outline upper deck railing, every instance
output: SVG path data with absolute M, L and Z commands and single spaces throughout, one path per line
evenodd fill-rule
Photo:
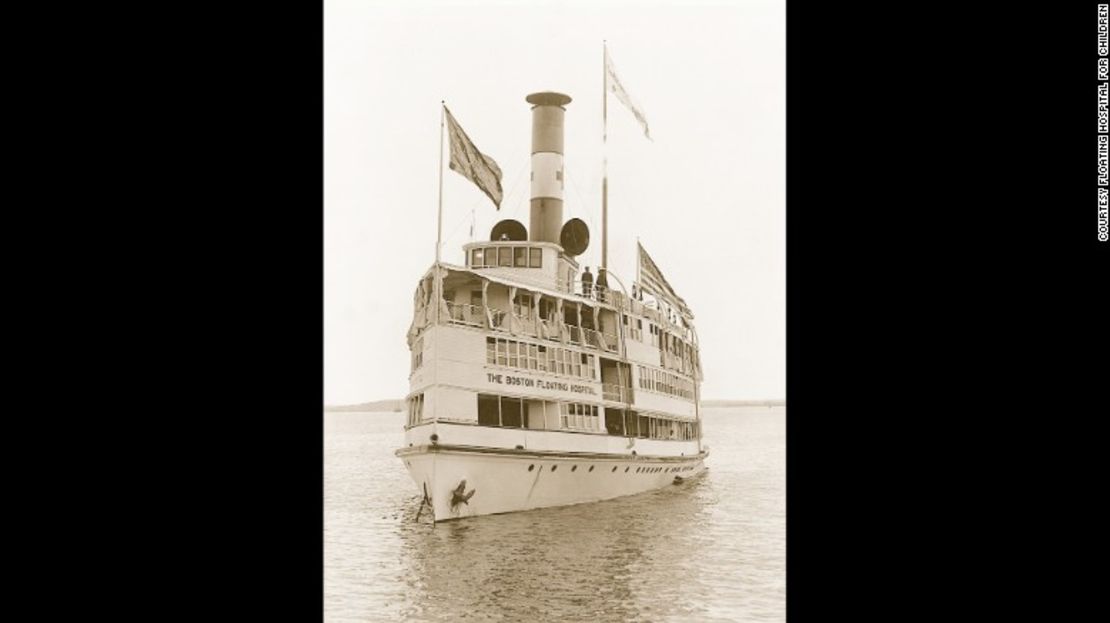
M 503 310 L 474 305 L 446 302 L 447 312 L 446 319 L 448 323 L 503 331 L 519 335 L 551 340 L 613 353 L 619 352 L 619 337 L 614 334 L 608 334 L 595 330 L 559 322 L 555 320 L 517 317 Z

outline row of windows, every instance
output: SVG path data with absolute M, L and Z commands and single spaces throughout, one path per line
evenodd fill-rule
M 611 435 L 654 439 L 675 440 L 694 440 L 700 438 L 699 423 L 695 422 L 677 420 L 658 416 L 642 415 L 635 411 L 607 408 L 605 412 L 606 431 Z
M 418 424 L 423 418 L 424 396 L 422 393 L 411 397 L 408 401 L 408 405 L 407 424 L 410 426 Z
M 665 440 L 694 440 L 699 438 L 700 432 L 698 423 L 614 408 L 601 409 L 596 405 L 527 399 L 489 394 L 477 394 L 478 425 L 543 430 L 569 430 L 595 432 L 605 432 L 610 435 Z M 604 411 L 604 429 L 601 428 L 600 413 Z
M 595 405 L 590 405 L 578 403 L 560 403 L 560 423 L 562 428 L 583 430 L 598 431 L 599 429 L 598 407 Z
M 650 345 L 681 356 L 689 356 L 692 352 L 693 347 L 679 336 L 667 332 L 660 326 L 649 321 L 649 325 Z M 631 338 L 643 342 L 643 320 L 639 318 L 631 318 L 625 313 L 624 323 Z
M 593 405 L 532 400 L 488 394 L 477 394 L 478 425 L 547 430 L 561 429 L 565 430 L 600 431 L 598 406 Z
M 478 248 L 470 250 L 470 267 L 494 267 L 498 266 L 509 267 L 542 268 L 542 248 L 518 246 L 516 247 L 496 247 Z
M 572 376 L 595 381 L 596 355 L 581 353 L 569 349 L 491 337 L 487 337 L 487 363 Z
M 641 389 L 663 393 L 693 400 L 694 396 L 693 392 L 694 388 L 692 382 L 677 375 L 660 370 L 639 365 L 639 385 Z

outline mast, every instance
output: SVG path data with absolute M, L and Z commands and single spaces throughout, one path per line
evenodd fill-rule
M 603 39 L 603 186 L 602 209 L 602 245 L 601 268 L 607 270 L 607 90 L 607 77 L 608 75 L 606 42 Z

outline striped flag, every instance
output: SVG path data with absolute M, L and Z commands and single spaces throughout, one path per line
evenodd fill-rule
M 605 68 L 607 80 L 608 90 L 614 94 L 633 114 L 642 126 L 646 137 L 652 141 L 649 132 L 647 120 L 640 108 L 634 103 L 631 97 L 622 84 L 616 74 L 615 68 L 609 55 L 606 46 L 605 51 Z
M 443 106 L 448 124 L 450 144 L 450 168 L 464 176 L 480 188 L 491 199 L 499 211 L 503 193 L 501 183 L 502 173 L 499 167 L 493 159 L 480 152 L 459 125 L 445 105 Z
M 680 311 L 682 315 L 692 319 L 693 315 L 682 298 L 676 294 L 652 259 L 638 241 L 639 267 L 638 281 L 642 287 L 662 298 Z

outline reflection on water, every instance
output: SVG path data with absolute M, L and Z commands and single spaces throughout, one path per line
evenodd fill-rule
M 711 451 L 706 475 L 678 486 L 609 501 L 433 524 L 413 521 L 420 498 L 393 449 L 401 443 L 402 414 L 325 414 L 325 612 L 327 621 L 451 621 L 455 620 L 566 621 L 780 621 L 785 620 L 784 409 L 707 409 L 704 426 Z

